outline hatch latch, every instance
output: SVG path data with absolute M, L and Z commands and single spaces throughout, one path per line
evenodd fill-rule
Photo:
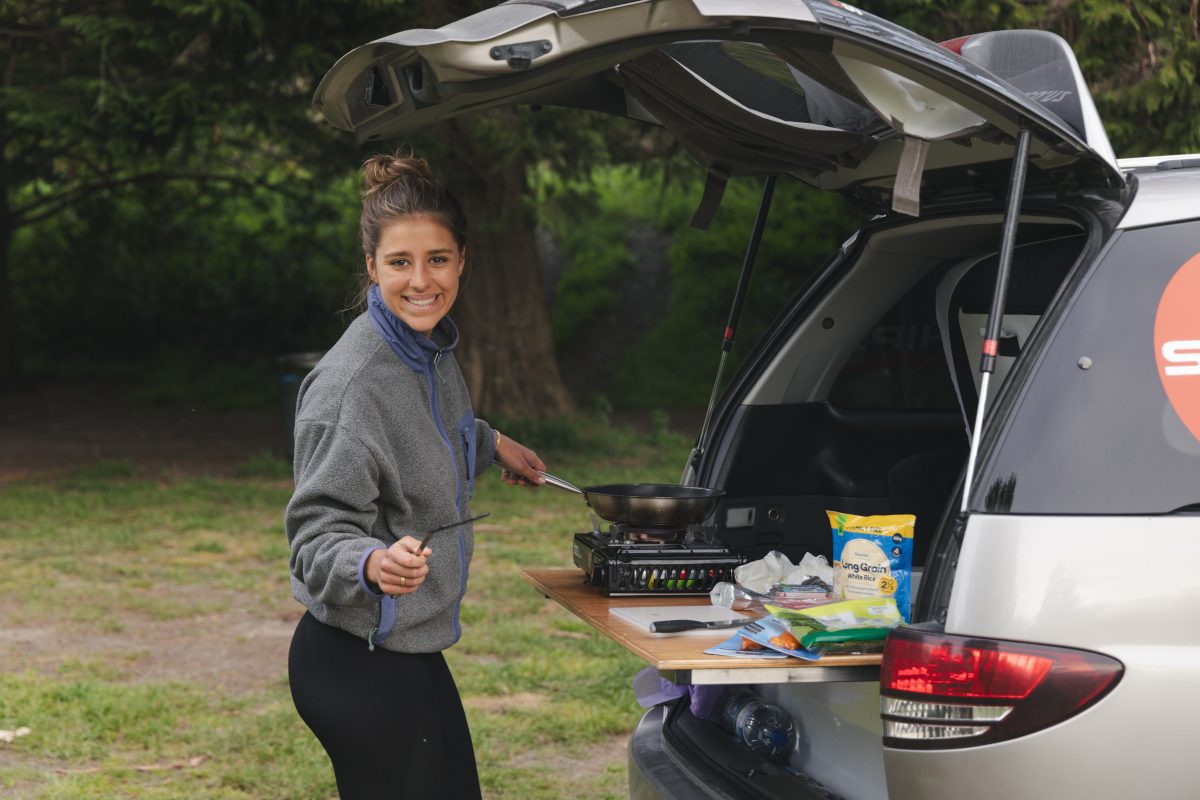
M 490 55 L 494 60 L 505 60 L 512 69 L 528 69 L 535 59 L 548 53 L 552 50 L 552 43 L 548 40 L 534 40 L 536 41 L 525 42 L 508 45 L 499 45 L 491 48 Z

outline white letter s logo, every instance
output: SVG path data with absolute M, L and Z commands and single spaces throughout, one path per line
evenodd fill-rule
M 1175 340 L 1166 342 L 1162 346 L 1161 351 L 1164 359 L 1173 364 L 1183 364 L 1183 366 L 1165 366 L 1164 371 L 1167 376 L 1200 375 L 1200 340 Z

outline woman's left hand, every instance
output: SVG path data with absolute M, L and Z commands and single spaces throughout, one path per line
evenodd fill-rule
M 501 480 L 510 485 L 536 487 L 545 481 L 538 473 L 545 470 L 545 465 L 535 452 L 501 433 L 495 454 L 495 461 L 502 467 Z

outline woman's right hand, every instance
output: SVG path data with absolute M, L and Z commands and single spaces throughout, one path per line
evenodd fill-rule
M 416 591 L 424 580 L 429 571 L 427 560 L 432 551 L 428 546 L 421 554 L 417 552 L 421 541 L 412 536 L 405 536 L 385 550 L 376 550 L 370 554 L 366 567 L 366 577 L 380 588 L 383 593 L 398 596 L 410 594 Z

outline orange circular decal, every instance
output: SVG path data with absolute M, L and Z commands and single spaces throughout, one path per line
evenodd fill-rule
M 1155 343 L 1159 374 L 1170 403 L 1193 436 L 1200 440 L 1200 252 L 1183 264 L 1168 284 L 1159 302 L 1155 323 Z

